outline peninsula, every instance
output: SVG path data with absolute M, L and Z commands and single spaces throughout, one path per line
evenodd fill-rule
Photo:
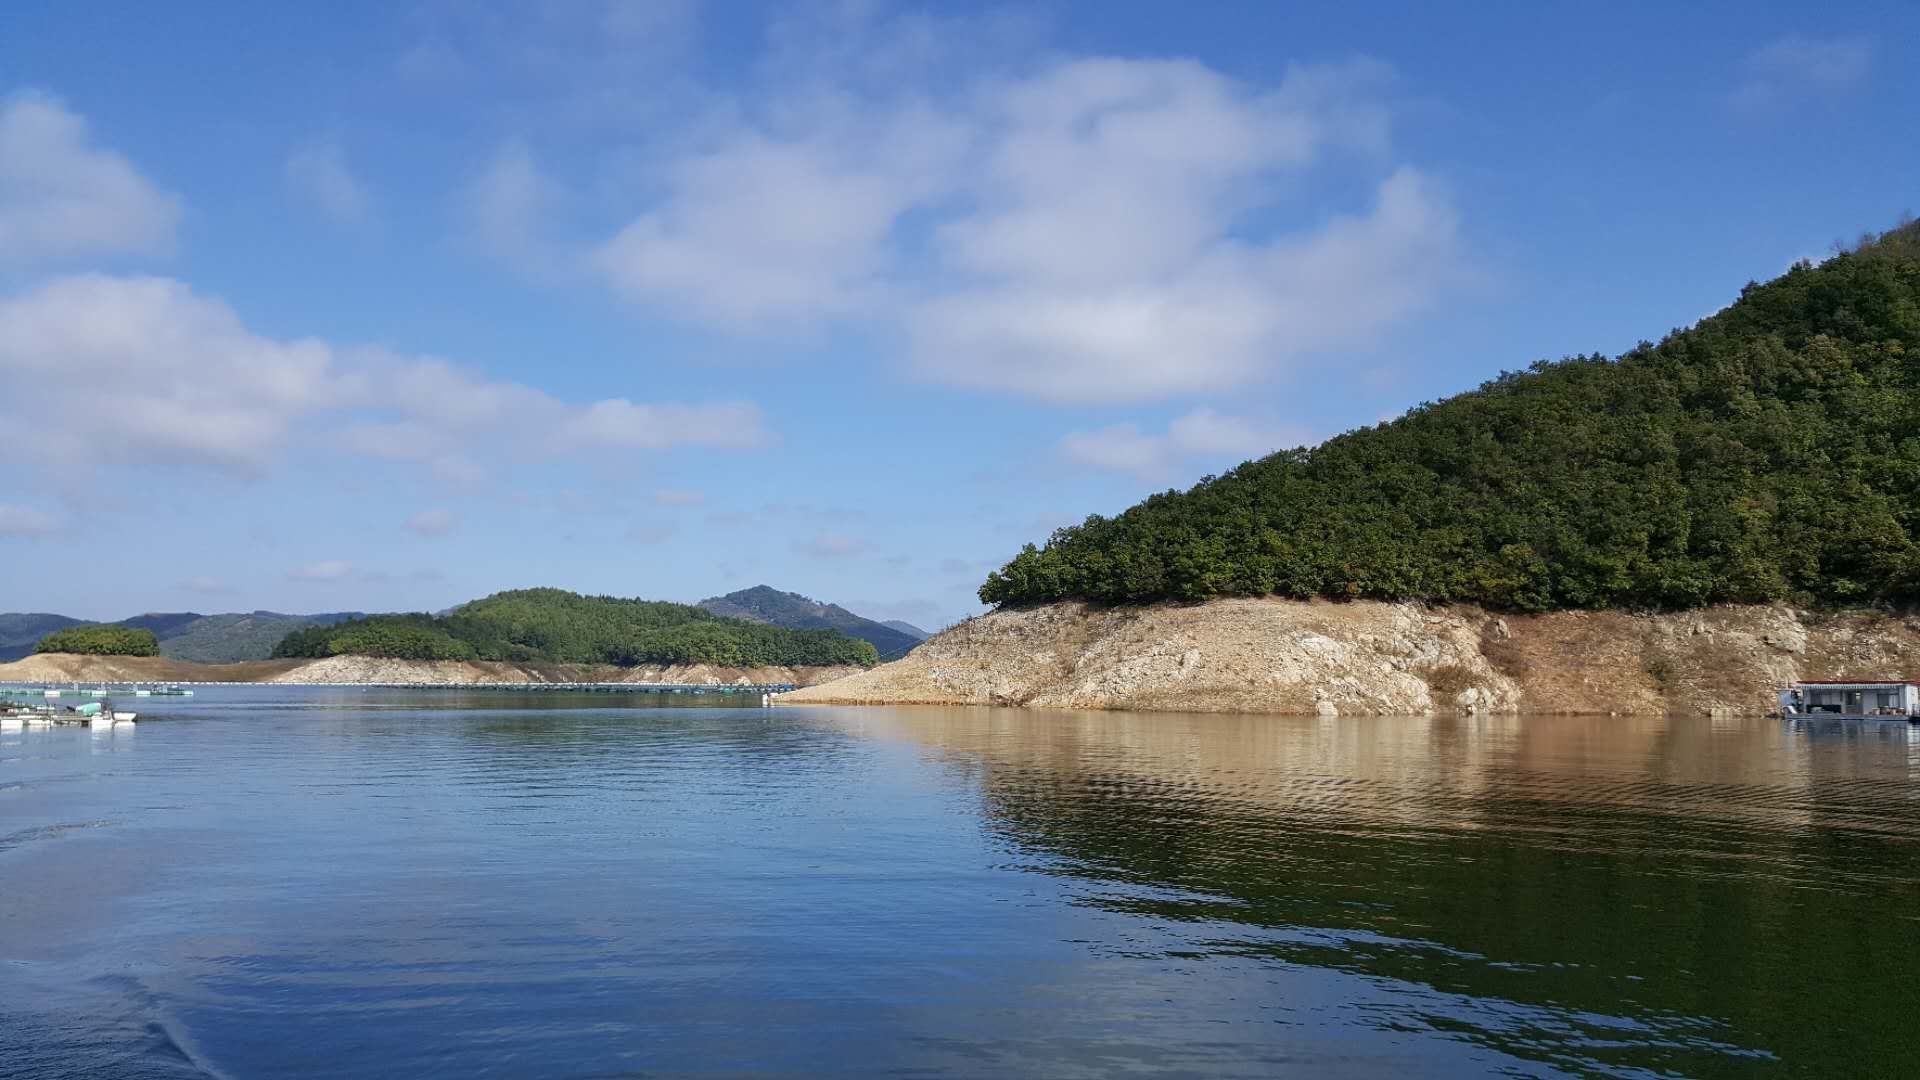
M 934 637 L 898 663 L 787 697 L 790 702 L 906 702 L 1315 713 L 1474 711 L 1648 712 L 1767 708 L 1774 687 L 1804 677 L 1878 677 L 1920 670 L 1920 622 L 1904 614 L 1920 602 L 1920 226 L 1909 223 L 1819 264 L 1803 262 L 1696 325 L 1612 359 L 1590 355 L 1543 363 L 1315 447 L 1285 451 L 1054 534 L 988 576 L 979 597 L 997 610 Z

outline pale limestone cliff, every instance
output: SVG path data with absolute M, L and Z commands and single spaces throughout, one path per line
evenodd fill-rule
M 1760 712 L 1772 707 L 1775 688 L 1797 678 L 1920 676 L 1920 621 L 1870 612 L 1817 616 L 1782 606 L 1721 607 L 1676 614 L 1577 612 L 1501 617 L 1471 608 L 1366 602 L 1342 603 L 1233 598 L 1200 604 L 1107 608 L 1068 603 L 990 613 L 938 634 L 900 661 L 781 697 L 782 703 L 971 704 L 1069 708 L 1386 715 L 1465 711 L 1571 713 Z
M 0 665 L 0 683 L 125 682 L 331 684 L 448 684 L 493 685 L 591 682 L 664 683 L 691 685 L 808 685 L 852 674 L 860 669 L 848 666 L 731 668 L 708 665 L 645 666 L 626 668 L 609 666 L 477 661 L 413 661 L 344 656 L 306 660 L 277 660 L 227 664 L 201 664 L 160 658 L 106 657 L 44 653 Z

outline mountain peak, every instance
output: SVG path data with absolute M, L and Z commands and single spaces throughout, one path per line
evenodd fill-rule
M 896 659 L 912 649 L 923 638 L 879 622 L 862 617 L 836 604 L 824 603 L 799 593 L 784 591 L 763 584 L 700 601 L 699 606 L 715 614 L 791 629 L 832 629 L 873 643 L 882 660 Z

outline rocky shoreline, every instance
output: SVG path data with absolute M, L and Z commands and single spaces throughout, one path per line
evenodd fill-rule
M 939 634 L 899 661 L 780 697 L 783 704 L 914 704 L 1324 715 L 1395 715 L 1472 712 L 1575 714 L 1756 714 L 1772 708 L 1777 687 L 1800 678 L 1920 676 L 1920 620 L 1876 612 L 1812 613 L 1781 605 L 1726 606 L 1681 613 L 1571 612 L 1505 617 L 1474 608 L 1385 603 L 1232 599 L 1111 609 L 1068 602 L 988 613 Z
M 544 685 L 571 683 L 651 683 L 685 685 L 810 685 L 854 674 L 861 669 L 847 666 L 738 668 L 703 664 L 624 667 L 601 665 L 467 661 L 411 661 L 340 655 L 321 659 L 257 661 L 231 664 L 203 664 L 158 658 L 85 656 L 68 654 L 43 654 L 0 665 L 0 683 L 117 682 L 234 683 L 313 685 Z

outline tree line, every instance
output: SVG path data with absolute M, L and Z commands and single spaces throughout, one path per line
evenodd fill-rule
M 1266 595 L 1476 603 L 1519 612 L 1569 608 L 1683 608 L 1721 602 L 1792 601 L 1831 605 L 1914 604 L 1920 598 L 1920 228 L 1911 222 L 1818 265 L 1802 262 L 1772 282 L 1749 285 L 1734 304 L 1692 327 L 1612 359 L 1594 355 L 1536 364 L 1386 423 L 1254 461 L 1183 491 L 1160 493 L 1121 513 L 1057 530 L 1043 548 L 1030 545 L 985 581 L 978 595 L 989 605 L 1018 605 L 1070 599 L 1122 603 Z
M 52 653 L 149 657 L 160 655 L 158 638 L 151 630 L 104 624 L 86 624 L 61 629 L 48 634 L 36 644 L 35 653 Z
M 290 632 L 273 651 L 276 659 L 350 655 L 423 660 L 490 660 L 614 664 L 618 665 L 700 663 L 742 667 L 769 666 L 870 665 L 878 661 L 873 645 L 832 630 L 789 630 L 719 616 L 690 605 L 603 596 L 585 596 L 557 589 L 527 589 L 499 593 L 467 604 L 441 616 L 418 614 L 372 616 Z

